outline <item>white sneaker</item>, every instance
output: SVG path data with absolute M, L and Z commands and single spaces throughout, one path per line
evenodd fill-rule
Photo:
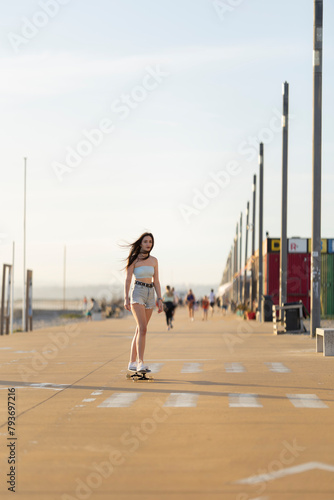
M 151 371 L 148 366 L 142 363 L 143 362 L 138 362 L 137 367 L 137 372 L 149 372 Z
M 131 371 L 137 371 L 137 362 L 129 362 L 128 366 L 128 370 Z

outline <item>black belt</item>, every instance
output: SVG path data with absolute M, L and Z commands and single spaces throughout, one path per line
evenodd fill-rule
M 152 283 L 147 283 L 135 280 L 135 284 L 141 285 L 147 287 L 151 288 L 155 285 Z

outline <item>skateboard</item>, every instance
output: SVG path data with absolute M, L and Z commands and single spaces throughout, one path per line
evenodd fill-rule
M 152 376 L 147 376 L 150 371 L 151 370 L 144 372 L 139 372 L 135 370 L 128 370 L 128 372 L 126 376 L 127 379 L 131 379 L 133 382 L 142 381 L 152 381 L 154 380 Z

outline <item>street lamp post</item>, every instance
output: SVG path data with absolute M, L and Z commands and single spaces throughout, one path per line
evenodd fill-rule
M 25 277 L 26 271 L 26 175 L 27 159 L 25 156 L 24 161 L 24 205 L 23 209 L 24 213 L 23 222 L 23 287 L 22 310 L 22 331 L 24 332 L 26 329 L 25 316 L 26 318 L 25 309 L 25 302 L 26 280 L 26 275 Z
M 259 321 L 262 322 L 262 305 L 263 283 L 263 143 L 260 143 L 259 154 L 259 255 L 258 278 L 258 301 Z
M 248 245 L 248 241 L 249 221 L 249 202 L 247 202 L 246 215 L 246 227 L 245 246 L 245 262 L 243 286 L 243 302 L 245 306 L 246 304 L 246 289 L 247 269 L 247 263 Z
M 234 276 L 236 276 L 236 281 L 235 279 L 236 286 L 235 284 L 236 292 L 234 295 L 236 304 L 238 301 L 239 293 L 239 289 L 238 270 L 238 233 L 239 231 L 238 222 L 236 226 L 235 246 L 235 272 Z
M 242 223 L 243 215 L 241 211 L 240 217 L 239 236 L 239 243 L 240 241 L 239 250 L 239 297 L 238 297 L 240 304 L 242 301 L 242 292 L 243 288 L 242 279 Z
M 13 325 L 14 305 L 14 279 L 15 249 L 15 242 L 13 242 L 12 249 L 12 257 L 11 278 L 11 282 L 10 303 L 10 334 L 13 334 Z
M 251 291 L 250 295 L 251 299 L 251 309 L 253 312 L 253 306 L 256 295 L 256 291 L 254 285 L 254 266 L 255 244 L 255 234 L 256 212 L 256 176 L 254 173 L 253 179 L 253 183 L 252 188 L 253 194 L 252 217 L 252 253 L 251 276 Z
M 288 124 L 289 102 L 289 85 L 286 81 L 283 85 L 283 105 L 282 128 L 282 188 L 281 211 L 281 237 L 280 260 L 280 280 L 279 303 L 280 306 L 287 302 L 287 216 L 288 202 L 287 198 L 288 188 Z M 280 315 L 281 320 L 283 319 L 281 313 Z
M 67 309 L 66 308 L 66 244 L 64 247 L 64 256 L 63 273 L 63 310 Z
M 315 338 L 316 332 L 316 328 L 320 327 L 320 313 L 321 315 L 320 300 L 321 268 L 321 174 L 322 140 L 322 56 L 323 34 L 323 0 L 314 0 L 314 22 L 313 65 L 313 188 L 312 211 L 312 234 L 311 265 L 311 314 L 310 335 Z

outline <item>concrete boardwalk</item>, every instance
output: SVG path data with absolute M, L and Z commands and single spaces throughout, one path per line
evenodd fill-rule
M 0 337 L 0 433 L 1 442 L 0 495 L 3 499 L 12 494 L 7 488 L 10 449 L 15 455 L 15 498 L 29 500 L 118 499 L 260 500 L 329 500 L 334 498 L 334 359 L 315 354 L 315 341 L 304 335 L 273 336 L 270 324 L 246 322 L 233 316 L 224 318 L 216 314 L 206 322 L 201 321 L 199 312 L 194 323 L 189 321 L 185 309 L 176 311 L 175 328 L 167 333 L 164 317 L 154 312 L 149 327 L 145 361 L 153 367 L 155 381 L 134 383 L 125 377 L 130 345 L 136 322 L 130 315 L 122 319 L 60 327 Z M 8 387 L 15 396 L 16 420 L 14 440 L 9 438 L 7 419 Z

